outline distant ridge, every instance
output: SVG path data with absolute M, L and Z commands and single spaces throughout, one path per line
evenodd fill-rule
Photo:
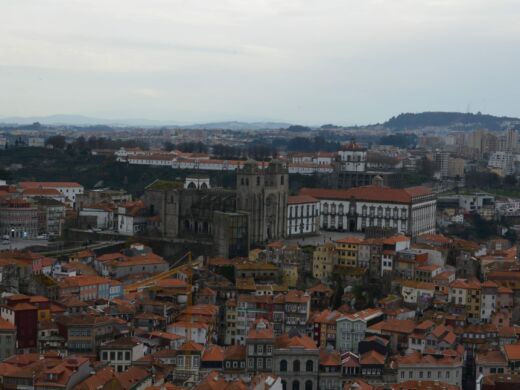
M 421 113 L 404 113 L 390 119 L 383 124 L 385 127 L 396 130 L 410 130 L 431 127 L 440 127 L 461 128 L 459 129 L 480 127 L 492 130 L 500 130 L 512 125 L 516 125 L 520 124 L 520 119 L 512 117 L 500 117 L 487 114 L 476 113 L 442 112 L 423 112 Z
M 251 122 L 229 121 L 194 124 L 185 124 L 173 121 L 154 120 L 135 118 L 137 119 L 108 119 L 96 118 L 79 115 L 51 115 L 49 116 L 19 117 L 14 117 L 0 118 L 0 125 L 29 125 L 37 122 L 43 125 L 66 126 L 89 126 L 104 125 L 108 126 L 151 127 L 161 127 L 165 126 L 172 127 L 192 129 L 219 129 L 242 130 L 249 130 L 276 129 L 289 127 L 292 124 L 281 122 Z

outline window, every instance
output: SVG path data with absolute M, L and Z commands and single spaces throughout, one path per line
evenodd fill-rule
M 403 370 L 400 374 L 400 378 L 403 379 L 404 379 L 405 376 L 405 372 Z
M 262 369 L 263 367 L 263 358 L 257 358 L 257 367 L 258 369 Z
M 108 359 L 108 352 L 106 351 L 104 351 L 102 355 L 102 357 L 103 355 L 102 360 L 107 361 Z
M 111 351 L 110 354 L 110 358 L 111 362 L 113 360 L 115 360 L 115 356 L 116 356 L 114 351 Z
M 258 344 L 257 349 L 258 354 L 263 354 L 263 345 L 259 345 Z
M 313 361 L 311 360 L 307 360 L 306 365 L 306 371 L 309 372 L 313 372 Z
M 299 372 L 300 370 L 300 361 L 298 360 L 294 360 L 293 363 L 293 372 Z
M 279 365 L 280 369 L 280 372 L 286 372 L 287 370 L 287 361 L 285 360 L 281 360 Z
M 271 358 L 267 358 L 266 361 L 266 367 L 267 369 L 271 369 L 272 367 L 272 360 Z

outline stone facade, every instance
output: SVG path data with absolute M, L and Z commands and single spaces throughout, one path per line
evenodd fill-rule
M 274 160 L 266 167 L 260 167 L 256 161 L 248 160 L 237 174 L 237 210 L 249 214 L 249 235 L 251 245 L 262 244 L 269 240 L 279 239 L 286 237 L 287 221 L 288 182 L 289 178 L 287 168 L 282 162 Z

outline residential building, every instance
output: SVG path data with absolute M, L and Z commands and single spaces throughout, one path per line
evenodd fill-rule
M 383 311 L 379 309 L 373 308 L 361 311 L 351 314 L 346 314 L 336 320 L 336 349 L 342 353 L 347 352 L 351 352 L 358 353 L 358 343 L 365 338 L 365 333 L 368 327 L 382 320 L 384 315 Z
M 319 350 L 313 340 L 307 336 L 300 336 L 296 331 L 289 334 L 285 334 L 280 336 L 275 339 L 275 345 L 273 353 L 274 374 L 281 377 L 283 385 L 285 389 L 295 389 L 318 390 L 319 360 Z
M 126 371 L 132 364 L 144 356 L 145 350 L 144 344 L 134 337 L 125 337 L 107 343 L 99 347 L 100 353 L 100 360 L 104 363 L 110 364 L 116 372 Z
M 325 243 L 316 247 L 313 253 L 313 264 L 312 269 L 313 277 L 318 279 L 322 281 L 326 281 L 330 279 L 332 275 L 334 266 L 337 264 L 337 254 L 336 247 L 334 243 Z

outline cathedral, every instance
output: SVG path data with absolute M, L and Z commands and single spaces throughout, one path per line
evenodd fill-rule
M 288 170 L 284 163 L 277 160 L 272 160 L 269 165 L 265 167 L 253 160 L 248 160 L 237 174 L 237 211 L 247 213 L 249 217 L 249 237 L 252 245 L 262 244 L 269 240 L 277 239 L 285 237 L 287 226 L 288 177 Z
M 145 189 L 144 202 L 154 222 L 149 229 L 149 233 L 172 239 L 182 238 L 213 243 L 213 254 L 228 257 L 247 256 L 250 246 L 262 245 L 268 241 L 285 238 L 287 226 L 288 166 L 276 159 L 268 163 L 260 163 L 249 159 L 237 173 L 235 189 L 211 188 L 206 182 L 198 186 L 192 180 L 188 183 L 157 180 Z

